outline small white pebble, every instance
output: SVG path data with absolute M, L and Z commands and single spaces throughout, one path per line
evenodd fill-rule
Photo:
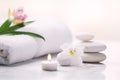
M 86 32 L 81 32 L 77 34 L 76 37 L 78 40 L 85 41 L 89 41 L 93 39 L 94 37 L 94 35 L 90 33 Z

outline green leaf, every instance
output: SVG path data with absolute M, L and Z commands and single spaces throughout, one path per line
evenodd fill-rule
M 0 30 L 0 31 L 4 31 L 9 28 L 12 23 L 12 21 L 8 19 L 1 25 Z
M 27 25 L 34 22 L 35 21 L 26 21 L 28 22 L 24 22 L 19 24 L 14 25 L 10 27 L 5 31 L 10 32 L 11 32 L 19 29 L 26 26 Z
M 28 21 L 23 23 L 25 24 L 26 25 L 27 25 L 34 22 L 35 21 Z
M 44 40 L 46 39 L 42 36 L 38 34 L 30 32 L 17 31 L 13 31 L 15 32 L 1 32 L 0 35 L 6 34 L 19 35 L 24 34 L 25 35 L 29 35 L 35 37 L 42 38 Z

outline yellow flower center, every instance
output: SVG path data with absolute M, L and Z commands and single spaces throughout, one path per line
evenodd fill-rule
M 76 51 L 74 50 L 76 49 L 72 49 L 69 51 L 70 55 L 74 55 Z

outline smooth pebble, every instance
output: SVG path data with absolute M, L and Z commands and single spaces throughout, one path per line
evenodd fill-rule
M 90 33 L 86 32 L 81 32 L 77 34 L 76 37 L 78 40 L 85 41 L 89 41 L 93 39 L 94 37 L 94 35 Z
M 97 42 L 91 41 L 87 42 L 79 42 L 78 45 L 80 46 L 84 46 L 85 48 L 84 47 L 84 52 L 99 52 L 103 51 L 107 48 L 105 44 Z
M 82 58 L 83 62 L 87 62 L 96 63 L 103 61 L 107 58 L 106 57 L 103 53 L 84 53 L 82 56 Z

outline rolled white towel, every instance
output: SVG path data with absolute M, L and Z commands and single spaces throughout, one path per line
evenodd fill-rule
M 65 43 L 70 43 L 72 40 L 72 36 L 70 31 L 68 27 L 64 24 L 56 20 L 50 19 L 43 19 L 39 21 L 37 21 L 29 25 L 23 29 L 21 30 L 26 31 L 28 31 L 43 35 L 44 36 L 46 40 L 45 42 L 41 39 L 36 38 L 37 44 L 38 42 L 39 47 L 38 51 L 35 56 L 36 57 L 47 54 L 48 53 L 55 53 L 61 51 L 60 46 L 64 44 Z
M 18 62 L 27 60 L 33 58 L 36 52 L 37 52 L 38 46 L 35 40 L 31 37 L 27 35 L 18 35 L 14 36 L 6 35 L 1 35 L 0 38 L 0 64 L 8 64 L 6 65 Z

